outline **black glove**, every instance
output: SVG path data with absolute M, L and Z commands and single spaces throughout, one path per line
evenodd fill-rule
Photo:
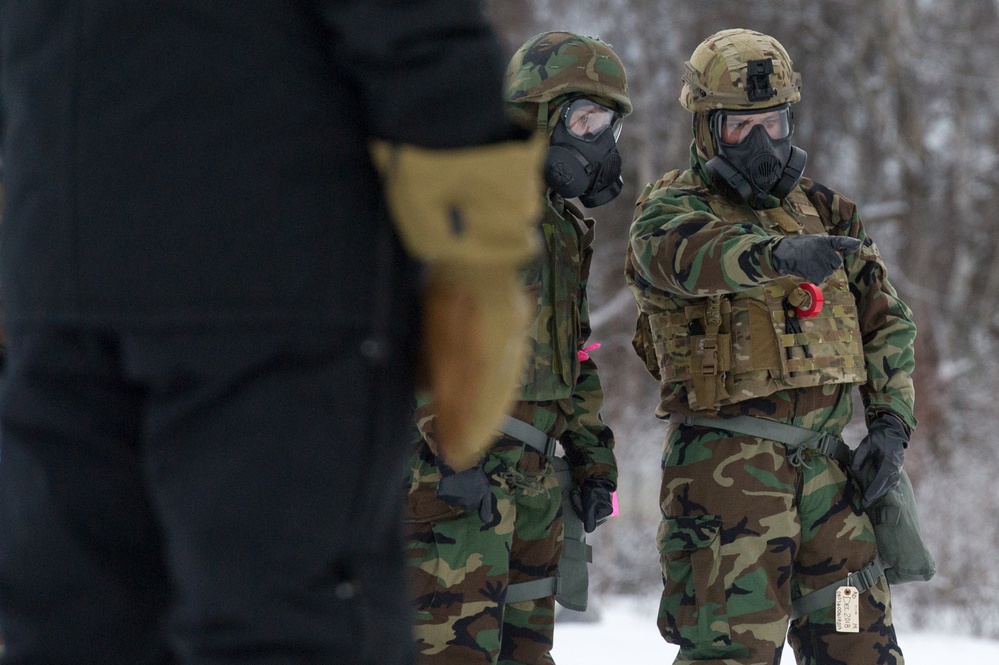
M 904 459 L 904 450 L 908 444 L 910 433 L 906 425 L 895 415 L 886 411 L 878 414 L 870 422 L 867 434 L 854 452 L 851 464 L 851 469 L 863 493 L 861 507 L 864 511 L 880 498 L 896 487 L 899 483 Z
M 482 521 L 489 524 L 493 518 L 493 504 L 491 488 L 488 477 L 481 466 L 476 466 L 463 471 L 448 473 L 444 469 L 436 491 L 436 496 L 450 505 L 464 509 L 470 512 L 477 511 Z
M 843 236 L 813 235 L 804 235 L 784 238 L 775 245 L 771 252 L 773 268 L 783 275 L 796 275 L 816 285 L 820 284 L 842 264 L 842 255 L 856 252 L 861 245 L 861 241 L 855 238 Z
M 570 493 L 571 502 L 574 510 L 583 522 L 584 529 L 587 533 L 591 533 L 610 516 L 613 511 L 612 496 L 615 486 L 612 482 L 606 479 L 586 477 L 580 487 L 573 488 Z

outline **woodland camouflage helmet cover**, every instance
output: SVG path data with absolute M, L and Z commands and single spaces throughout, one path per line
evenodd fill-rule
M 523 114 L 535 110 L 527 104 L 545 104 L 569 95 L 581 95 L 605 100 L 613 105 L 622 117 L 632 113 L 632 104 L 629 97 L 624 66 L 619 58 L 606 43 L 597 38 L 566 32 L 545 32 L 531 38 L 515 52 L 507 68 L 504 90 L 505 99 Z M 536 119 L 533 111 L 530 118 L 517 118 L 531 123 Z M 538 119 L 540 124 L 547 124 L 548 117 Z M 556 109 L 548 108 L 549 113 Z
M 793 71 L 791 59 L 782 45 L 775 38 L 747 29 L 729 29 L 718 32 L 704 40 L 694 51 L 689 61 L 685 63 L 680 101 L 688 111 L 697 112 L 723 108 L 732 109 L 760 109 L 800 101 L 801 77 Z

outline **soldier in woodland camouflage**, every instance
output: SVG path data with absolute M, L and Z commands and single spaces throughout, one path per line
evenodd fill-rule
M 544 174 L 548 186 L 541 229 L 544 240 L 541 259 L 523 270 L 522 278 L 534 303 L 534 316 L 529 328 L 529 355 L 516 401 L 498 439 L 476 468 L 456 474 L 438 455 L 433 414 L 426 404 L 417 411 L 421 438 L 408 475 L 410 536 L 408 558 L 414 577 L 417 643 L 423 664 L 551 663 L 554 616 L 554 582 L 563 548 L 563 519 L 560 488 L 552 467 L 555 440 L 562 444 L 572 477 L 573 506 L 588 533 L 610 515 L 617 476 L 612 432 L 599 416 L 603 395 L 592 352 L 586 290 L 595 224 L 566 199 L 577 197 L 589 208 L 608 202 L 621 190 L 620 158 L 615 145 L 621 119 L 632 110 L 622 63 L 610 48 L 598 39 L 556 31 L 533 37 L 518 50 L 507 68 L 506 95 L 512 115 L 550 139 Z
M 867 510 L 899 482 L 904 449 L 914 426 L 912 372 L 915 328 L 909 311 L 887 279 L 886 268 L 852 201 L 803 175 L 806 153 L 792 144 L 792 104 L 800 99 L 800 79 L 783 47 L 773 37 L 742 29 L 721 31 L 699 44 L 685 68 L 681 102 L 695 117 L 689 169 L 671 172 L 645 190 L 638 203 L 627 253 L 626 276 L 640 310 L 634 346 L 662 387 L 657 415 L 672 422 L 665 444 L 658 539 L 664 582 L 658 624 L 664 639 L 680 647 L 675 663 L 773 664 L 778 661 L 786 635 L 801 665 L 900 665 L 903 661 L 892 624 L 890 595 Z M 839 436 L 852 417 L 852 390 L 856 384 L 863 399 L 868 433 L 852 456 Z M 857 616 L 837 615 L 832 603 L 815 601 L 828 589 L 845 596 L 844 609 L 858 597 Z

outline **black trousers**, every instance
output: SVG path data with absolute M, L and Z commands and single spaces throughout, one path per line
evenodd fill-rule
M 362 663 L 410 663 L 411 617 L 401 547 L 401 493 L 412 387 L 410 361 L 397 355 L 390 365 L 375 365 L 362 354 L 362 335 L 338 330 L 245 330 L 143 334 L 47 327 L 8 330 L 10 346 L 0 392 L 0 627 L 8 644 L 3 664 L 76 665 Z

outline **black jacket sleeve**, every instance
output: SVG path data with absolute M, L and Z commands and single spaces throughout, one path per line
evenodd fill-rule
M 471 0 L 315 0 L 332 34 L 332 57 L 356 86 L 372 137 L 431 148 L 450 148 L 489 143 L 522 136 L 524 132 L 513 126 L 504 113 L 502 101 L 503 74 L 507 58 L 481 8 L 481 3 Z

